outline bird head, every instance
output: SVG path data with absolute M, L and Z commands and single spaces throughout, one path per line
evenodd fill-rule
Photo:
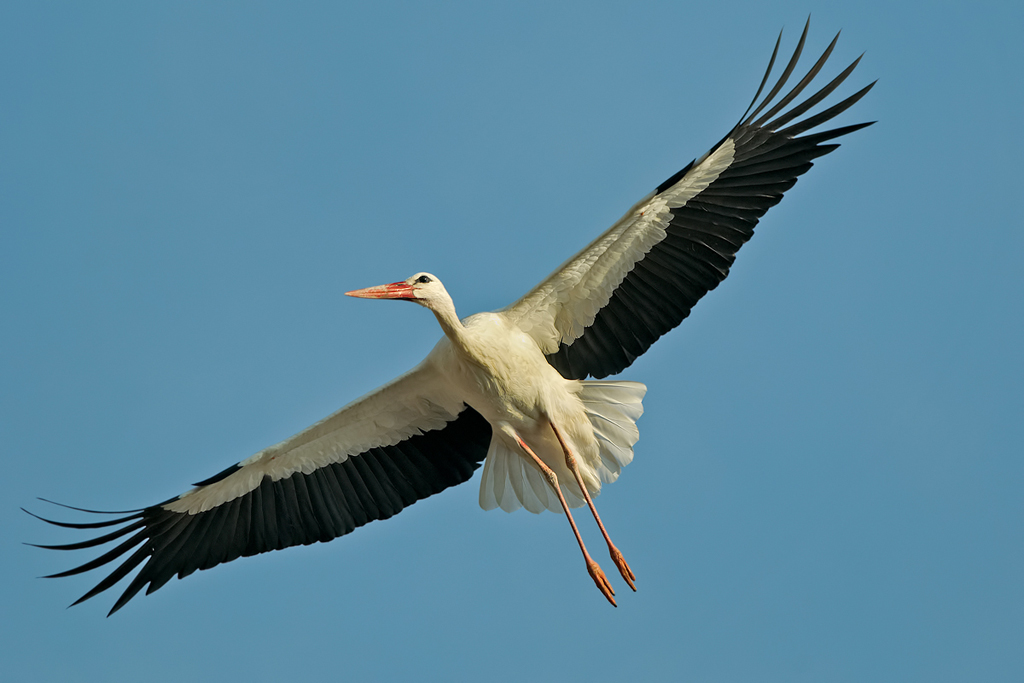
M 440 280 L 430 273 L 421 272 L 413 275 L 403 281 L 345 292 L 347 296 L 372 299 L 394 299 L 411 301 L 432 309 L 432 304 L 450 298 Z

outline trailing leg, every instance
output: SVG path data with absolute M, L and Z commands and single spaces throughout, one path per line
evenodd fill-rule
M 588 571 L 597 586 L 612 605 L 617 606 L 614 597 L 614 591 L 601 568 L 590 556 L 585 546 L 568 506 L 560 489 L 555 472 L 548 467 L 518 435 L 514 434 L 515 439 L 525 454 L 531 458 L 545 476 L 547 480 L 557 495 L 585 559 Z
M 599 516 L 595 506 L 580 473 L 575 457 L 555 425 L 551 423 L 552 428 L 565 456 L 567 466 L 573 474 L 576 481 L 594 517 L 607 544 L 611 558 L 619 570 L 621 575 L 633 591 L 636 592 L 635 581 L 635 576 L 621 553 L 612 542 Z

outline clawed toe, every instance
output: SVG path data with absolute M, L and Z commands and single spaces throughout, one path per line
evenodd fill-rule
M 625 560 L 621 552 L 615 546 L 610 546 L 610 555 L 613 562 L 619 570 L 620 574 L 634 592 L 636 591 L 635 582 L 635 575 Z
M 618 607 L 614 597 L 615 593 L 603 571 L 595 561 L 587 559 L 587 569 L 597 586 L 612 605 Z

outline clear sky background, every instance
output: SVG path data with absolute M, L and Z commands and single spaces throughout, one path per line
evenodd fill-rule
M 602 681 L 1018 681 L 1024 679 L 1024 227 L 1021 216 L 1024 92 L 1024 5 L 1017 2 L 726 2 L 484 3 L 240 3 L 4 3 L 0 9 L 0 570 L 0 680 L 9 681 L 353 680 Z M 597 502 L 639 580 L 634 595 L 614 576 L 620 607 L 612 610 L 589 579 L 563 518 L 481 511 L 477 505 L 478 478 L 337 541 L 249 558 L 173 582 L 106 619 L 115 591 L 65 611 L 102 576 L 38 580 L 93 556 L 38 550 L 21 542 L 60 543 L 82 538 L 31 519 L 17 508 L 63 516 L 34 496 L 92 508 L 121 509 L 150 505 L 295 432 L 417 363 L 441 334 L 431 314 L 415 307 L 346 299 L 341 292 L 430 270 L 443 278 L 462 315 L 503 306 L 521 295 L 620 216 L 632 203 L 718 140 L 746 109 L 782 27 L 787 57 L 809 12 L 813 15 L 806 65 L 843 29 L 828 78 L 866 50 L 844 93 L 879 78 L 879 85 L 840 122 L 880 120 L 822 161 L 765 217 L 725 283 L 621 377 L 649 385 L 635 461 Z M 581 514 L 582 530 L 599 560 L 610 570 L 596 527 Z

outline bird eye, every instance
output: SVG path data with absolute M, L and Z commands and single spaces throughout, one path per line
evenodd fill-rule
M 428 276 L 424 275 L 421 275 L 418 279 L 417 277 L 416 283 L 425 284 L 431 282 L 431 280 Z

